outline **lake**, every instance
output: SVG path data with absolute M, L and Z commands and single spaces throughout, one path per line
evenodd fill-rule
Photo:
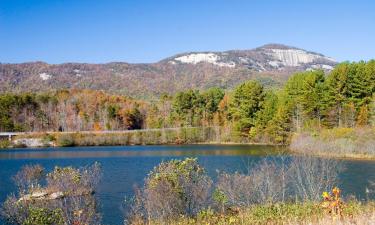
M 25 164 L 40 164 L 50 171 L 55 166 L 67 166 L 71 165 L 77 167 L 89 165 L 96 161 L 102 163 L 103 175 L 98 192 L 99 201 L 103 218 L 103 224 L 117 225 L 122 224 L 123 216 L 123 203 L 125 196 L 132 197 L 134 184 L 143 185 L 143 180 L 150 170 L 159 163 L 174 158 L 197 157 L 200 164 L 206 168 L 210 176 L 215 179 L 218 170 L 230 172 L 238 171 L 244 172 L 252 165 L 268 156 L 278 157 L 279 149 L 271 146 L 241 145 L 178 145 L 174 146 L 143 146 L 89 147 L 22 149 L 0 150 L 0 201 L 3 202 L 8 194 L 15 190 L 11 177 Z M 349 160 L 341 160 L 346 170 L 340 173 L 340 186 L 346 195 L 354 194 L 359 199 L 374 198 L 374 196 L 366 196 L 365 190 L 369 185 L 369 181 L 375 181 L 375 161 Z

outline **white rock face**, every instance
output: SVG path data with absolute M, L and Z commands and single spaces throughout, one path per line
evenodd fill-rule
M 296 49 L 270 49 L 271 53 L 267 53 L 270 55 L 276 60 L 280 61 L 282 65 L 287 66 L 299 66 L 303 64 L 311 63 L 318 59 L 323 59 L 321 58 L 332 61 L 335 61 L 329 58 L 307 52 L 302 50 Z
M 41 73 L 40 75 L 39 73 L 39 77 L 43 80 L 47 80 L 51 78 L 52 76 L 49 74 L 45 73 Z
M 216 63 L 219 58 L 216 54 L 210 53 L 197 53 L 193 54 L 190 54 L 175 58 L 175 60 L 185 63 L 187 63 L 196 64 L 201 62 Z
M 213 53 L 194 53 L 192 54 L 186 55 L 175 58 L 174 60 L 184 63 L 195 64 L 202 62 L 210 63 L 218 66 L 225 67 L 235 67 L 235 63 L 233 62 L 219 62 L 220 58 L 221 57 Z
M 322 65 L 322 68 L 328 70 L 332 70 L 335 68 L 329 65 Z
M 278 67 L 279 67 L 280 62 L 278 61 L 269 61 L 268 64 L 272 66 L 277 68 Z

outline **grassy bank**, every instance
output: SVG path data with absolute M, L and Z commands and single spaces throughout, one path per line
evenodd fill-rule
M 335 129 L 323 130 L 318 132 L 300 133 L 294 135 L 291 141 L 290 148 L 293 152 L 315 155 L 332 157 L 347 158 L 370 159 L 375 159 L 375 132 L 374 128 L 337 128 Z
M 356 201 L 345 203 L 341 217 L 333 217 L 317 203 L 312 203 L 308 202 L 302 203 L 293 203 L 261 205 L 254 206 L 249 208 L 239 209 L 231 214 L 216 214 L 210 210 L 200 213 L 197 217 L 193 218 L 182 217 L 168 222 L 153 221 L 148 224 L 155 224 L 159 225 L 164 224 L 176 225 L 185 224 L 195 225 L 202 224 L 215 224 L 219 225 L 236 224 L 240 225 L 257 224 L 292 224 L 290 225 L 309 224 L 323 225 L 334 224 L 361 224 L 366 225 L 375 224 L 375 202 L 369 202 L 364 204 Z
M 16 137 L 15 143 L 23 141 L 38 139 L 40 144 L 47 146 L 57 146 L 61 147 L 76 146 L 105 146 L 128 145 L 151 145 L 174 144 L 206 143 L 220 143 L 224 136 L 220 128 L 212 127 L 185 127 L 187 128 L 165 129 L 141 130 L 137 130 L 121 132 L 102 133 L 98 132 L 86 132 L 64 133 L 32 133 Z

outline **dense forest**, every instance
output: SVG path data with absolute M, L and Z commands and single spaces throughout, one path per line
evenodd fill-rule
M 237 138 L 260 142 L 285 143 L 292 132 L 297 132 L 325 128 L 367 126 L 375 124 L 375 60 L 367 62 L 350 63 L 346 62 L 338 65 L 328 75 L 319 70 L 297 73 L 290 77 L 283 88 L 277 90 L 263 87 L 259 82 L 251 80 L 238 85 L 232 91 L 227 91 L 220 88 L 211 88 L 205 91 L 191 90 L 182 91 L 172 96 L 165 94 L 156 101 L 146 101 L 136 100 L 129 97 L 108 94 L 100 91 L 86 90 L 62 90 L 40 94 L 0 94 L 0 131 L 65 131 L 104 130 L 123 130 L 178 127 L 198 127 L 217 126 L 222 127 L 233 140 Z

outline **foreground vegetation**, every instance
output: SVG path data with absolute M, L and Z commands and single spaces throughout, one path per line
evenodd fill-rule
M 371 224 L 374 220 L 375 203 L 371 202 L 362 203 L 357 201 L 348 199 L 343 201 L 340 189 L 334 187 L 337 180 L 337 173 L 341 169 L 337 161 L 307 157 L 298 157 L 291 160 L 284 158 L 278 161 L 268 159 L 261 162 L 252 168 L 246 173 L 219 173 L 216 183 L 212 181 L 195 159 L 175 160 L 162 163 L 153 169 L 145 180 L 144 186 L 136 191 L 136 196 L 129 204 L 129 210 L 125 220 L 125 224 L 311 224 L 350 224 L 354 223 L 363 224 Z
M 100 165 L 96 163 L 92 166 L 78 169 L 71 167 L 57 167 L 52 171 L 47 174 L 42 166 L 38 165 L 26 165 L 15 175 L 13 179 L 18 189 L 17 192 L 10 195 L 3 204 L 0 213 L 8 224 L 36 225 L 63 225 L 70 224 L 74 225 L 93 224 L 100 224 L 101 217 L 97 209 L 97 202 L 95 194 L 97 185 L 100 179 L 101 170 Z
M 312 224 L 372 224 L 375 220 L 375 203 L 370 201 L 366 202 L 359 202 L 352 198 L 342 199 L 341 190 L 333 187 L 337 184 L 337 173 L 342 169 L 338 161 L 327 159 L 307 157 L 266 159 L 249 169 L 247 173 L 233 173 L 219 172 L 215 182 L 207 174 L 204 168 L 198 164 L 197 159 L 189 158 L 182 160 L 173 160 L 161 163 L 157 166 L 147 175 L 143 186 L 135 190 L 135 196 L 125 202 L 126 210 L 124 224 L 131 224 Z M 2 205 L 0 213 L 9 224 L 41 225 L 66 225 L 101 224 L 101 216 L 97 206 L 96 192 L 101 172 L 99 164 L 81 168 L 65 167 L 57 167 L 47 174 L 41 165 L 26 165 L 13 178 L 18 188 L 16 192 L 10 195 Z
M 242 209 L 237 212 L 230 214 L 218 214 L 211 211 L 206 211 L 193 218 L 190 218 L 182 216 L 174 220 L 164 222 L 156 221 L 152 221 L 151 224 L 159 225 L 163 224 L 178 225 L 187 224 L 191 225 L 206 224 L 210 224 L 225 225 L 229 224 L 238 225 L 261 224 L 280 224 L 297 225 L 304 224 L 327 225 L 337 224 L 338 225 L 360 224 L 365 225 L 372 225 L 375 221 L 375 202 L 369 202 L 364 204 L 356 201 L 350 201 L 345 203 L 340 218 L 334 217 L 318 204 L 309 202 L 271 204 L 259 205 Z
M 158 101 L 140 101 L 127 97 L 110 95 L 102 92 L 85 90 L 63 90 L 42 94 L 4 94 L 0 96 L 0 131 L 77 131 L 124 130 L 158 128 L 201 127 L 218 126 L 225 130 L 228 141 L 241 142 L 262 142 L 284 144 L 288 144 L 293 133 L 317 131 L 323 129 L 365 127 L 374 125 L 375 95 L 375 61 L 350 63 L 341 63 L 331 72 L 325 75 L 323 71 L 309 71 L 292 75 L 282 89 L 276 90 L 265 89 L 258 81 L 248 81 L 235 87 L 233 91 L 225 91 L 220 88 L 212 88 L 203 91 L 195 90 L 188 90 L 180 92 L 173 96 L 163 94 Z

